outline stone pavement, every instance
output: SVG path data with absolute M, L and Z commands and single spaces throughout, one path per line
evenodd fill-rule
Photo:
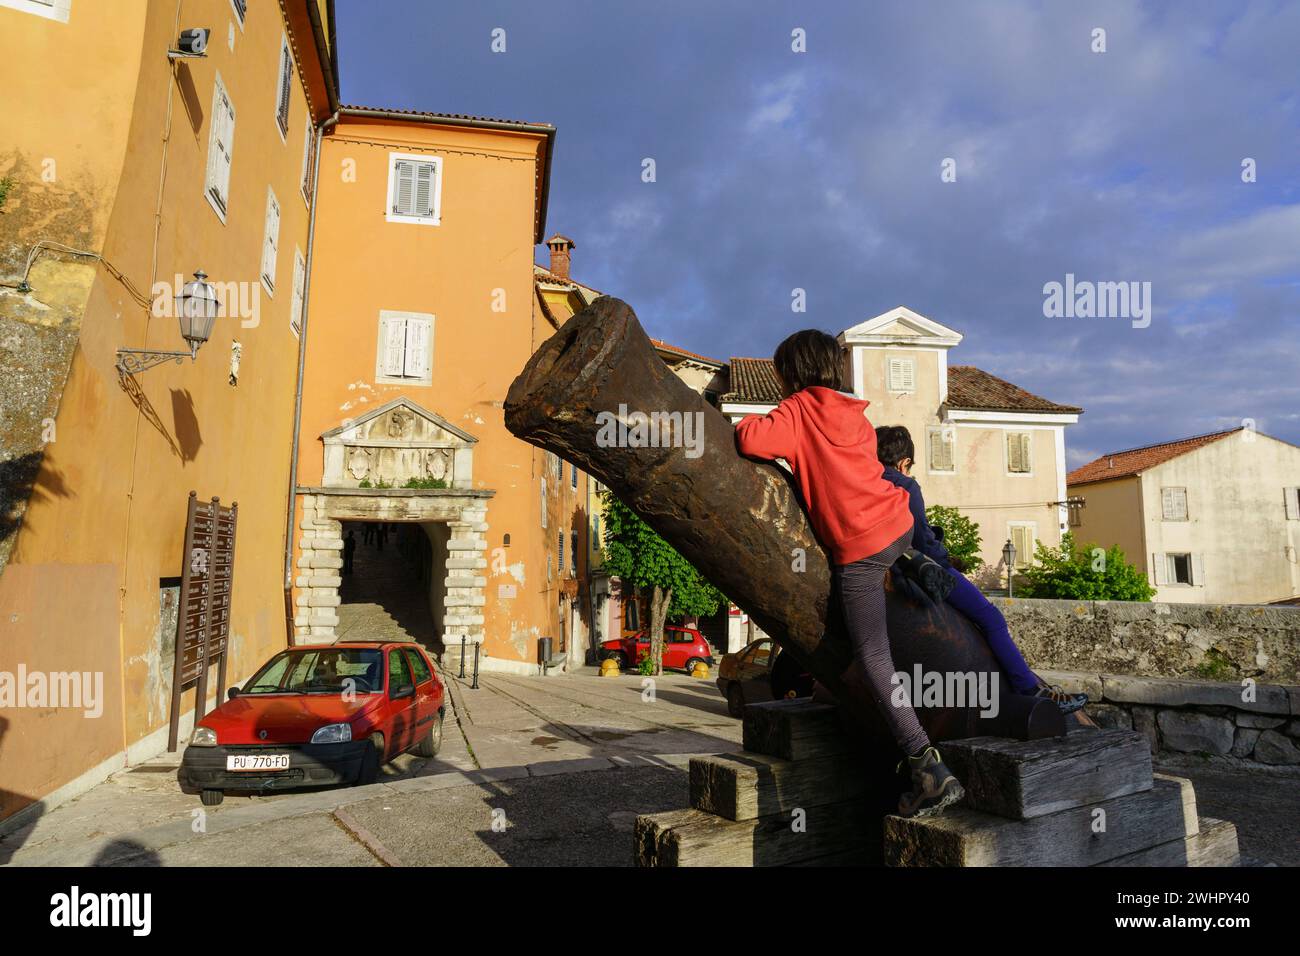
M 50 811 L 26 829 L 0 839 L 0 865 L 522 865 L 551 863 L 631 865 L 631 824 L 637 814 L 687 805 L 686 769 L 691 755 L 740 750 L 740 722 L 730 718 L 713 682 L 670 673 L 656 680 L 653 695 L 645 691 L 640 677 L 599 678 L 591 668 L 577 674 L 545 678 L 483 675 L 476 691 L 467 682 L 446 676 L 452 702 L 440 757 L 428 761 L 408 754 L 386 765 L 380 782 L 367 787 L 345 787 L 266 795 L 228 794 L 222 806 L 202 809 L 196 796 L 181 794 L 176 779 L 177 755 L 168 755 L 117 774 L 88 793 Z
M 446 678 L 452 701 L 441 754 L 431 761 L 407 754 L 386 766 L 379 784 L 262 796 L 229 794 L 219 808 L 201 808 L 197 797 L 181 794 L 175 780 L 176 754 L 121 772 L 81 797 L 51 811 L 26 830 L 0 839 L 0 864 L 163 866 L 198 865 L 372 866 L 397 865 L 632 865 L 632 824 L 637 814 L 686 807 L 689 798 L 685 771 L 691 755 L 740 751 L 741 723 L 729 717 L 713 682 L 669 673 L 655 682 L 653 695 L 644 692 L 641 677 L 599 678 L 593 668 L 575 674 L 545 678 L 483 674 L 478 691 L 451 676 Z M 1264 775 L 1178 766 L 1169 770 L 1194 779 L 1201 813 L 1232 820 L 1238 827 L 1243 854 L 1260 862 L 1300 865 L 1295 822 L 1300 816 L 1300 779 L 1292 775 Z

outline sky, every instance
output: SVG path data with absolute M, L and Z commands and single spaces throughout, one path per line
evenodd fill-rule
M 631 304 L 649 335 L 712 357 L 768 356 L 785 335 L 810 326 L 835 333 L 901 304 L 964 334 L 948 362 L 975 365 L 1046 398 L 1086 409 L 1065 437 L 1071 468 L 1104 453 L 1243 425 L 1300 445 L 1300 2 L 937 2 L 662 0 L 336 0 L 343 103 L 547 122 L 558 127 L 546 229 L 574 239 L 573 277 Z M 1046 285 L 1129 282 L 1149 292 L 1149 315 L 1048 315 Z M 800 289 L 806 311 L 792 310 Z

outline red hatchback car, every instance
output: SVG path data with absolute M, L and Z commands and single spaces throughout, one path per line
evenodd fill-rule
M 711 649 L 700 632 L 695 629 L 670 625 L 665 627 L 664 640 L 664 667 L 690 671 L 697 660 L 713 667 L 714 661 Z M 648 629 L 636 635 L 602 642 L 603 657 L 617 660 L 621 670 L 636 664 L 651 651 Z
M 286 650 L 273 657 L 241 688 L 230 688 L 229 699 L 199 721 L 181 762 L 180 781 L 186 792 L 199 791 L 203 805 L 219 805 L 226 790 L 275 790 L 343 783 L 373 783 L 382 764 L 413 748 L 422 756 L 433 757 L 441 747 L 445 690 L 423 648 L 411 643 L 357 641 Z

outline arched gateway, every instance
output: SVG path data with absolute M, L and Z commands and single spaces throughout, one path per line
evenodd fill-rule
M 323 433 L 323 485 L 296 489 L 300 508 L 294 625 L 298 644 L 330 643 L 337 638 L 344 549 L 343 521 L 421 524 L 432 543 L 434 560 L 444 573 L 434 573 L 429 595 L 436 635 L 443 647 L 459 643 L 462 637 L 475 644 L 483 640 L 488 501 L 496 491 L 473 488 L 473 449 L 477 438 L 406 398 L 398 398 Z

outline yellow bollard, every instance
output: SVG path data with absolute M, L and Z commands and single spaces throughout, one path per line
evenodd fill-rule
M 600 663 L 600 677 L 615 677 L 620 676 L 620 669 L 617 661 L 611 658 L 607 658 Z
M 709 676 L 709 669 L 707 665 L 701 661 L 697 661 L 694 666 L 690 674 L 691 677 L 699 679 L 707 679 Z

